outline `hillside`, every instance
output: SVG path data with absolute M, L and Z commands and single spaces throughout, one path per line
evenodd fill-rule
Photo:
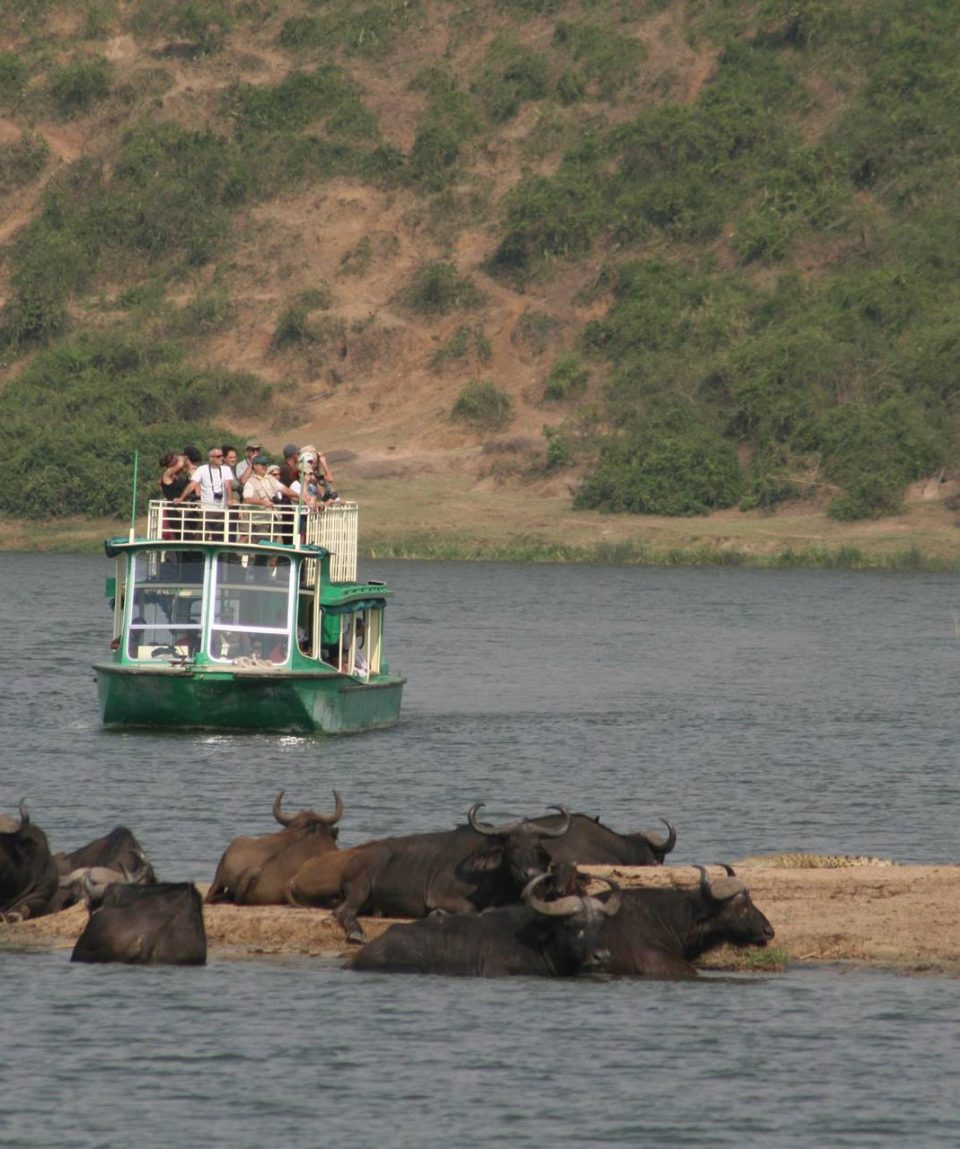
M 273 452 L 286 442 L 315 443 L 334 460 L 339 484 L 394 508 L 377 537 L 408 554 L 428 529 L 403 507 L 457 492 L 451 535 L 469 538 L 471 510 L 501 500 L 521 536 L 538 537 L 523 508 L 535 500 L 563 523 L 553 538 L 636 542 L 644 528 L 570 505 L 679 514 L 719 510 L 724 537 L 764 518 L 823 516 L 839 497 L 843 519 L 894 521 L 907 487 L 931 475 L 952 481 L 956 431 L 955 232 L 957 131 L 941 107 L 955 77 L 960 22 L 933 3 L 826 6 L 814 0 L 699 5 L 670 0 L 602 6 L 576 0 L 518 0 L 464 7 L 436 0 L 326 3 L 322 0 L 87 0 L 11 0 L 0 15 L 0 443 L 14 469 L 31 468 L 33 491 L 54 490 L 29 508 L 42 516 L 124 514 L 132 449 L 144 450 L 148 474 L 159 451 L 205 435 L 260 436 Z M 690 546 L 716 532 L 701 519 L 676 526 Z M 109 497 L 90 496 L 106 466 L 120 478 Z M 62 486 L 58 460 L 76 459 L 76 481 Z M 845 537 L 824 520 L 822 538 L 842 547 Z M 952 529 L 952 507 L 944 506 L 936 530 Z M 905 113 L 925 114 L 926 134 Z

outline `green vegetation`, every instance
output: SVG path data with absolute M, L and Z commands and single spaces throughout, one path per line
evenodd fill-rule
M 437 261 L 422 265 L 414 274 L 409 284 L 401 294 L 399 302 L 412 312 L 426 317 L 441 316 L 457 310 L 475 309 L 482 305 L 485 298 L 469 276 L 461 276 L 454 264 Z
M 455 420 L 469 425 L 476 430 L 490 432 L 501 430 L 509 422 L 511 415 L 511 401 L 509 396 L 491 381 L 474 379 L 467 383 L 459 393 L 451 412 L 451 417 Z
M 868 5 L 785 0 L 600 5 L 590 0 L 482 0 L 469 10 L 445 0 L 429 11 L 419 0 L 311 0 L 300 7 L 224 0 L 88 0 L 76 11 L 41 0 L 17 0 L 0 12 L 0 106 L 12 127 L 0 145 L 0 202 L 13 219 L 0 252 L 0 396 L 32 458 L 47 454 L 48 430 L 17 415 L 41 368 L 79 388 L 65 363 L 127 396 L 142 427 L 151 427 L 156 379 L 213 378 L 203 416 L 174 411 L 162 426 L 208 426 L 235 403 L 231 373 L 204 365 L 209 341 L 235 323 L 233 251 L 257 204 L 337 180 L 370 185 L 392 201 L 397 237 L 373 230 L 343 256 L 338 277 L 386 271 L 413 235 L 422 261 L 393 303 L 429 323 L 486 305 L 463 254 L 483 235 L 498 307 L 520 315 L 512 336 L 519 358 L 536 363 L 545 401 L 564 404 L 564 429 L 547 437 L 546 468 L 586 467 L 577 507 L 631 513 L 700 514 L 720 506 L 765 510 L 812 492 L 829 492 L 829 512 L 841 521 L 895 513 L 906 483 L 955 464 L 960 448 L 960 230 L 960 119 L 960 7 L 937 0 L 874 0 Z M 294 287 L 274 306 L 274 348 L 324 349 L 349 329 L 325 286 L 298 296 Z M 484 371 L 492 350 L 483 326 L 465 323 L 444 333 L 429 364 Z M 454 415 L 484 431 L 511 418 L 506 393 L 497 379 L 473 380 L 457 399 Z M 128 457 L 104 404 L 89 402 L 83 422 L 102 419 L 99 438 L 115 472 Z M 132 37 L 142 53 L 137 61 L 101 53 L 106 37 Z M 163 356 L 90 350 L 129 345 L 134 326 Z M 85 483 L 69 501 L 74 510 L 101 513 L 104 501 Z M 427 20 L 449 21 L 442 57 L 432 54 Z M 577 321 L 571 301 L 590 307 L 591 322 Z
M 564 401 L 578 397 L 584 392 L 590 377 L 590 372 L 577 353 L 566 353 L 556 361 L 547 378 L 544 389 L 544 399 L 550 401 Z
M 140 504 L 157 493 L 157 459 L 166 451 L 193 442 L 201 448 L 224 437 L 213 420 L 227 405 L 234 415 L 258 414 L 271 397 L 271 389 L 246 376 L 223 372 L 199 372 L 187 366 L 174 346 L 121 335 L 86 335 L 39 354 L 15 381 L 0 392 L 0 447 L 13 473 L 31 477 L 0 495 L 0 511 L 12 515 L 58 518 L 79 514 L 121 517 L 129 513 L 135 451 L 142 456 L 137 498 Z

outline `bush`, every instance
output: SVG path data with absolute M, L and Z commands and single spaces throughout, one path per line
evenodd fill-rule
M 562 401 L 583 395 L 591 374 L 576 353 L 569 353 L 559 357 L 546 380 L 544 391 L 544 399 L 550 401 Z
M 1 51 L 0 56 L 0 105 L 12 106 L 19 100 L 28 78 L 28 72 L 25 64 L 17 53 L 10 51 Z
M 549 87 L 549 68 L 544 56 L 522 46 L 515 38 L 502 36 L 494 39 L 490 45 L 486 67 L 476 89 L 491 120 L 497 124 L 505 123 L 516 115 L 522 102 L 545 98 Z
M 822 417 L 818 428 L 824 474 L 842 487 L 842 494 L 831 502 L 827 511 L 832 517 L 843 520 L 879 517 L 899 511 L 905 485 L 935 471 L 945 462 L 946 444 L 931 427 L 923 411 L 915 401 L 904 397 L 894 397 L 874 408 L 860 403 L 834 409 Z
M 470 381 L 460 392 L 453 406 L 451 415 L 454 420 L 465 423 L 480 431 L 495 431 L 503 429 L 510 420 L 511 402 L 509 395 L 497 388 L 492 381 L 475 380 Z
M 140 505 L 156 493 L 156 460 L 162 452 L 192 442 L 203 445 L 223 441 L 224 433 L 209 422 L 215 412 L 228 405 L 234 412 L 261 408 L 270 398 L 270 389 L 249 376 L 198 372 L 184 364 L 173 346 L 119 335 L 88 335 L 39 354 L 22 373 L 0 392 L 0 449 L 15 473 L 32 474 L 31 482 L 0 493 L 0 510 L 10 515 L 55 518 L 77 514 L 123 516 L 130 512 L 133 453 L 139 449 L 142 458 L 138 491 Z
M 574 500 L 575 507 L 608 511 L 683 516 L 705 514 L 713 510 L 736 505 L 741 495 L 742 480 L 734 447 L 717 433 L 691 416 L 672 415 L 653 418 L 632 435 L 608 440 L 602 447 L 597 464 L 584 480 Z
M 93 105 L 106 97 L 110 90 L 110 69 L 107 60 L 102 57 L 76 58 L 51 72 L 48 85 L 50 94 L 59 113 L 66 118 L 88 112 Z
M 400 294 L 400 302 L 413 312 L 426 316 L 444 315 L 455 310 L 473 309 L 482 305 L 485 298 L 469 277 L 461 277 L 453 264 L 436 261 L 421 266 L 414 274 L 410 283 Z

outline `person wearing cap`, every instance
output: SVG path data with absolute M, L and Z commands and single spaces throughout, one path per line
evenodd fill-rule
M 246 444 L 244 450 L 244 459 L 238 462 L 236 469 L 236 476 L 241 485 L 241 490 L 246 481 L 253 476 L 252 461 L 253 457 L 260 453 L 262 449 L 261 445 L 257 439 L 249 439 Z
M 276 477 L 267 473 L 267 468 L 271 461 L 266 454 L 256 454 L 251 460 L 252 477 L 248 479 L 244 486 L 243 493 L 244 504 L 269 509 L 251 512 L 250 517 L 251 534 L 270 537 L 273 533 L 274 507 L 286 497 L 292 501 L 296 498 L 295 494 Z

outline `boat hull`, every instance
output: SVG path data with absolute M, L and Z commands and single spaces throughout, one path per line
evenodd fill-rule
M 95 668 L 102 721 L 106 727 L 228 730 L 297 733 L 345 734 L 391 727 L 399 720 L 404 677 L 383 674 L 366 683 L 346 675 L 291 671 L 213 670 L 173 667 L 138 667 L 99 663 Z

